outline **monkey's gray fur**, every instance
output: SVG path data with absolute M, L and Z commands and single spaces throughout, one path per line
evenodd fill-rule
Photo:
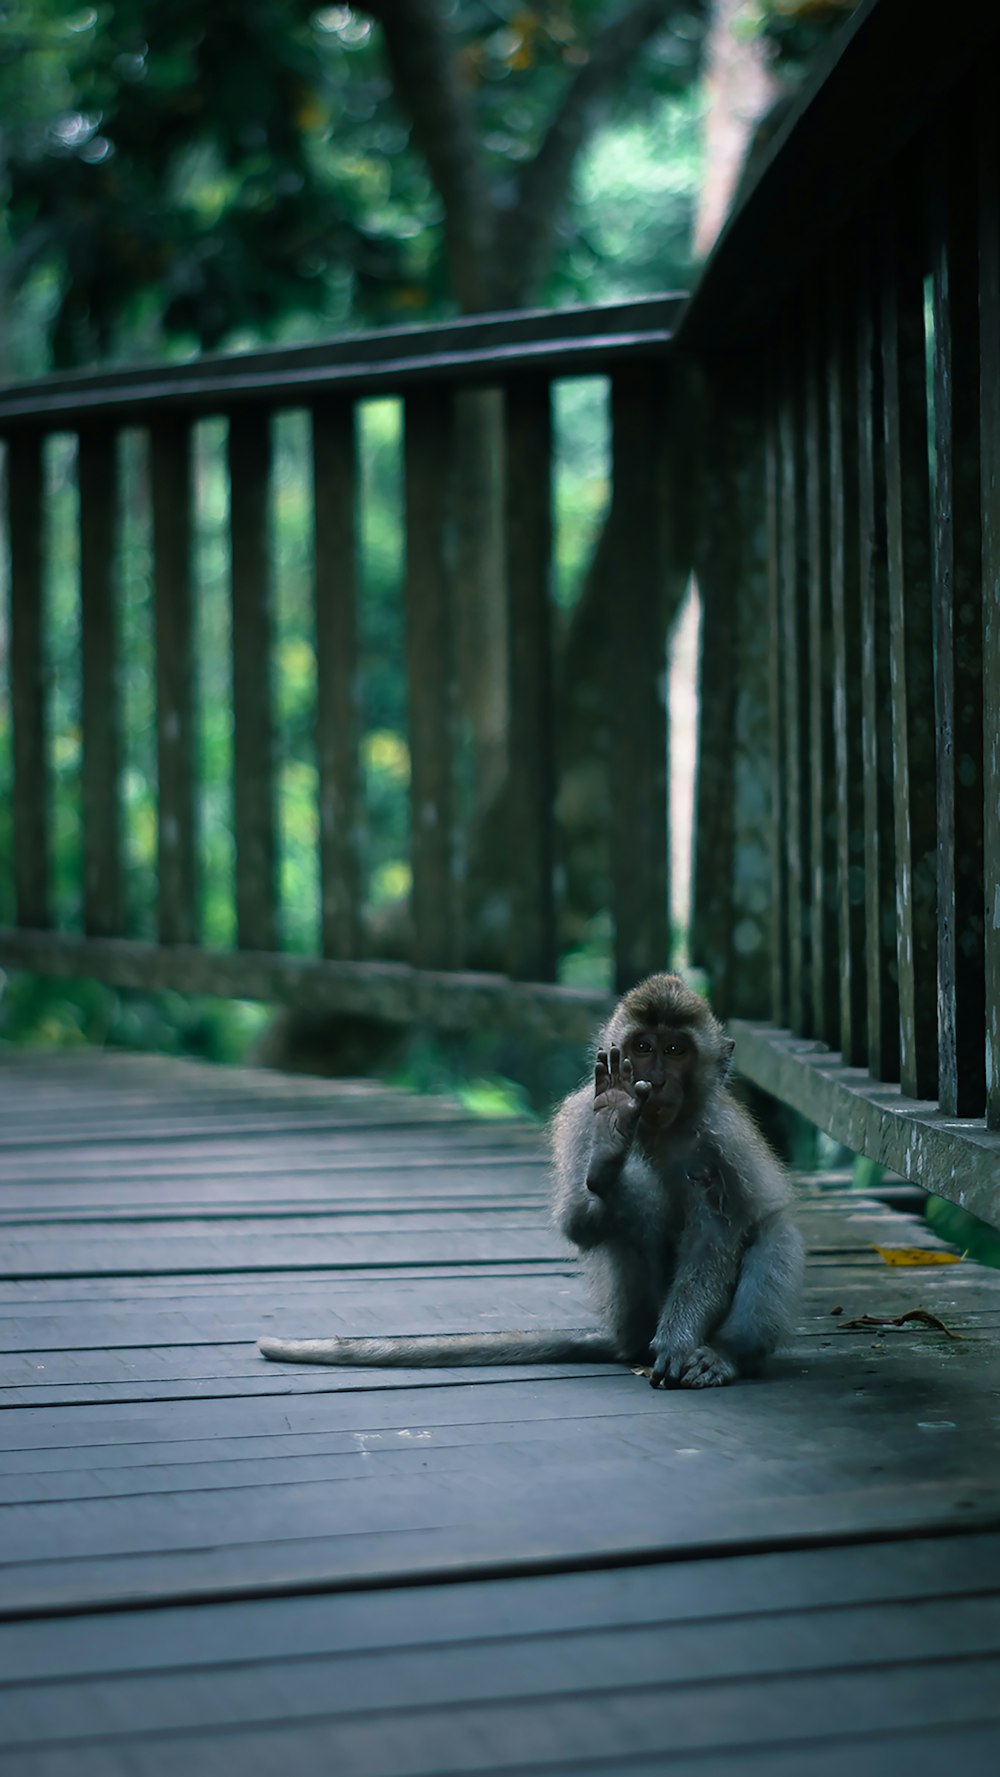
M 578 1249 L 605 1333 L 518 1332 L 378 1339 L 259 1340 L 262 1355 L 277 1360 L 351 1366 L 437 1367 L 450 1365 L 615 1361 L 650 1367 L 654 1386 L 707 1387 L 757 1373 L 788 1332 L 804 1269 L 801 1238 L 789 1218 L 791 1189 L 779 1162 L 725 1083 L 733 1046 L 707 1006 L 676 976 L 658 974 L 625 995 L 598 1039 L 595 1077 L 564 1100 L 551 1125 L 554 1221 Z

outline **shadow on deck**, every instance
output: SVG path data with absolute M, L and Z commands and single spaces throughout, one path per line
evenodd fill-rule
M 475 1123 L 454 1106 L 366 1085 L 337 1085 L 139 1057 L 5 1057 L 0 1072 L 0 1203 L 7 1236 L 0 1305 L 4 1356 L 1 1769 L 43 1777 L 324 1769 L 345 1777 L 484 1771 L 926 1774 L 995 1772 L 1000 1751 L 1000 1491 L 997 1468 L 1000 1277 L 967 1264 L 915 1270 L 886 1267 L 872 1245 L 935 1244 L 923 1228 L 827 1179 L 803 1184 L 802 1218 L 812 1255 L 798 1340 L 767 1381 L 706 1395 L 656 1393 L 626 1371 L 577 1368 L 382 1374 L 265 1365 L 253 1349 L 258 1332 L 433 1331 L 582 1321 L 576 1268 L 546 1223 L 543 1144 L 527 1125 Z M 922 1303 L 961 1337 L 912 1323 L 886 1332 L 845 1327 L 858 1314 L 897 1316 Z

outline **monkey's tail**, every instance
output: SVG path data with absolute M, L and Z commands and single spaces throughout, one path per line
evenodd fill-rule
M 263 1357 L 276 1361 L 347 1366 L 424 1368 L 469 1365 L 502 1365 L 540 1363 L 610 1362 L 621 1361 L 613 1342 L 599 1332 L 558 1332 L 543 1330 L 378 1338 L 339 1338 L 296 1340 L 265 1337 L 258 1340 L 258 1347 Z

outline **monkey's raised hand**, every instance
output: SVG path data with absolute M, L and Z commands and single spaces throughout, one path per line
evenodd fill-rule
M 598 1052 L 595 1069 L 594 1125 L 592 1150 L 586 1181 L 589 1190 L 601 1196 L 617 1181 L 623 1163 L 631 1148 L 643 1107 L 651 1089 L 648 1082 L 634 1080 L 632 1066 L 627 1057 L 623 1059 L 618 1048 Z

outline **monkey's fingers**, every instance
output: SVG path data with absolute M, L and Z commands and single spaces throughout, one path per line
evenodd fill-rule
M 640 1103 L 644 1103 L 650 1095 L 653 1089 L 651 1082 L 643 1080 L 634 1081 L 633 1088 L 634 1093 Z
M 606 1051 L 598 1050 L 595 1067 L 595 1095 L 599 1097 L 608 1091 L 611 1083 L 611 1077 L 608 1062 L 608 1057 Z

